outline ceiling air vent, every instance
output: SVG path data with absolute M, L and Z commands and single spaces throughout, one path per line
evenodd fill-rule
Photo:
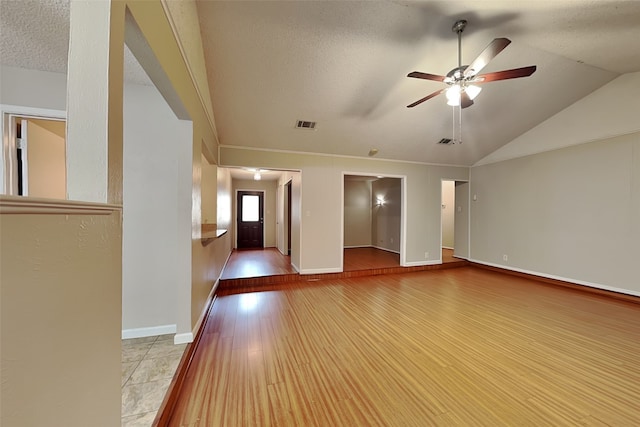
M 437 143 L 440 144 L 448 145 L 452 143 L 452 139 L 447 138 L 443 138 Z
M 315 129 L 316 123 L 317 122 L 299 120 L 296 123 L 296 128 L 301 129 L 307 129 L 311 130 Z

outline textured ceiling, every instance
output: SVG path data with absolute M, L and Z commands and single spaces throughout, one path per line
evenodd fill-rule
M 219 139 L 222 144 L 367 157 L 371 147 L 380 149 L 376 157 L 469 166 L 622 73 L 640 70 L 640 2 L 562 0 L 546 1 L 476 1 L 363 2 L 203 1 L 198 3 L 201 29 Z M 462 145 L 436 145 L 441 138 L 453 136 L 452 111 L 442 95 L 410 110 L 406 105 L 444 86 L 440 83 L 406 78 L 407 73 L 416 70 L 444 75 L 457 64 L 457 39 L 450 26 L 461 17 L 470 22 L 463 36 L 463 63 L 468 63 L 496 37 L 509 37 L 513 42 L 485 68 L 487 72 L 537 64 L 538 70 L 532 77 L 485 84 L 474 106 L 462 111 Z M 316 131 L 293 129 L 297 119 L 317 121 Z
M 69 38 L 69 0 L 0 0 L 0 64 L 21 68 L 62 73 L 66 73 Z M 147 85 L 152 85 L 150 80 L 129 49 L 125 47 L 125 80 L 131 83 Z
M 197 1 L 209 85 L 221 144 L 366 157 L 373 146 L 380 151 L 376 157 L 444 164 L 471 165 L 619 75 L 640 70 L 640 1 L 576 0 L 461 0 L 449 1 Z M 0 60 L 3 65 L 65 73 L 68 46 L 69 0 L 0 0 Z M 453 136 L 452 111 L 442 95 L 409 110 L 406 105 L 444 86 L 440 83 L 406 78 L 407 73 L 415 70 L 437 74 L 447 74 L 457 64 L 457 42 L 450 26 L 461 17 L 469 22 L 463 36 L 463 63 L 470 63 L 495 37 L 509 37 L 513 42 L 484 69 L 488 72 L 537 64 L 538 70 L 532 77 L 485 84 L 474 106 L 462 111 L 462 144 L 441 146 L 436 141 Z M 125 53 L 125 74 L 128 82 L 150 84 L 149 79 L 127 49 Z M 317 121 L 317 130 L 296 130 L 293 125 L 297 119 Z

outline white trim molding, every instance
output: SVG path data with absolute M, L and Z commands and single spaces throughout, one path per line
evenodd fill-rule
M 304 269 L 299 271 L 300 276 L 301 275 L 322 274 L 331 273 L 340 273 L 344 271 L 340 268 L 321 268 L 319 269 Z
M 215 292 L 219 285 L 219 277 L 214 283 L 205 303 L 204 309 L 200 315 L 198 320 L 194 326 L 191 332 L 178 334 L 174 335 L 174 345 L 189 343 L 193 342 L 201 326 L 202 325 L 211 305 L 215 303 Z
M 193 332 L 190 332 L 186 333 L 176 334 L 174 337 L 174 345 L 185 344 L 187 344 L 193 342 L 194 338 L 194 336 Z
M 65 200 L 36 198 L 19 196 L 0 195 L 0 214 L 55 214 L 74 215 L 109 215 L 114 212 L 123 210 L 121 205 Z
M 177 326 L 175 323 L 170 325 L 165 325 L 150 327 L 139 328 L 129 329 L 122 330 L 122 339 L 128 339 L 146 337 L 161 335 L 171 334 L 175 334 L 177 330 Z
M 640 292 L 616 287 L 584 281 L 555 275 L 538 272 L 500 264 L 487 262 L 469 258 L 468 261 L 475 263 L 517 272 L 550 279 L 557 280 L 583 286 L 609 291 L 633 296 L 640 297 Z
M 442 259 L 437 259 L 439 260 L 419 261 L 406 262 L 401 265 L 403 267 L 424 266 L 433 265 L 437 265 L 442 264 Z

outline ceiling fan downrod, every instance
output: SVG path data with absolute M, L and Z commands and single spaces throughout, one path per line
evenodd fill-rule
M 461 39 L 462 33 L 466 27 L 467 23 L 467 21 L 463 19 L 455 22 L 452 28 L 453 32 L 457 33 L 458 39 L 458 69 L 460 73 L 462 72 L 461 67 L 462 69 L 461 46 Z

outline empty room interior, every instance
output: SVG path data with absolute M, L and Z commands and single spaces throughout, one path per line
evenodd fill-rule
M 0 0 L 0 90 L 0 364 L 0 424 L 4 427 L 75 426 L 629 426 L 640 425 L 640 82 L 640 2 L 619 0 L 413 1 Z

